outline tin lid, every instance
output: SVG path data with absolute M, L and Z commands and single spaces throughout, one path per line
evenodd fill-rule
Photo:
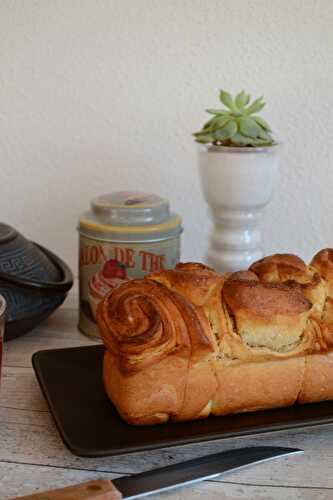
M 154 194 L 139 192 L 126 191 L 110 193 L 100 196 L 92 200 L 91 205 L 91 210 L 81 215 L 79 222 L 79 226 L 80 232 L 88 236 L 95 237 L 100 237 L 107 240 L 118 241 L 122 240 L 127 241 L 138 240 L 155 240 L 167 238 L 177 235 L 182 231 L 181 224 L 181 218 L 177 215 L 170 212 L 169 204 L 168 200 Z

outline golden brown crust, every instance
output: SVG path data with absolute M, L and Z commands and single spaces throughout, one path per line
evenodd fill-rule
M 311 266 L 316 269 L 323 279 L 324 278 L 328 286 L 329 297 L 333 298 L 333 249 L 327 248 L 318 252 L 313 258 L 311 262 Z
M 170 418 L 176 420 L 186 420 L 199 417 L 216 391 L 216 379 L 210 363 L 210 358 L 217 350 L 216 340 L 210 328 L 209 323 L 201 308 L 192 304 L 177 292 L 170 290 L 160 283 L 150 280 L 145 279 L 131 281 L 111 292 L 99 306 L 97 314 L 98 322 L 107 351 L 104 363 L 104 383 L 108 394 L 125 420 L 138 425 L 163 422 Z
M 208 322 L 201 310 L 187 301 L 179 294 L 170 290 L 159 283 L 148 280 L 132 280 L 110 292 L 101 303 L 97 313 L 98 323 L 104 343 L 109 351 L 118 356 L 120 369 L 126 372 L 133 372 L 138 371 L 161 360 L 170 355 L 193 359 L 199 359 L 215 351 L 215 339 L 211 332 Z
M 276 254 L 251 265 L 250 270 L 222 275 L 203 265 L 193 263 L 177 265 L 176 269 L 153 274 L 141 280 L 133 280 L 112 291 L 99 306 L 97 319 L 107 351 L 104 364 L 104 381 L 107 393 L 126 422 L 138 425 L 162 423 L 168 420 L 181 421 L 203 418 L 211 414 L 217 415 L 290 405 L 297 401 L 301 403 L 333 398 L 333 299 L 329 295 L 326 279 L 330 279 L 327 262 L 329 253 L 326 249 L 323 254 L 318 254 L 310 267 L 299 258 L 290 254 Z
M 249 268 L 249 270 L 256 274 L 261 281 L 278 282 L 282 282 L 293 279 L 298 281 L 297 278 L 302 279 L 307 269 L 306 265 L 302 259 L 292 254 L 275 254 L 264 258 L 252 264 Z
M 168 422 L 168 420 L 179 421 L 184 421 L 207 417 L 210 412 L 210 404 L 213 399 L 217 389 L 217 383 L 211 360 L 207 360 L 198 364 L 191 364 L 182 359 L 176 357 L 168 358 L 139 372 L 125 375 L 119 368 L 116 357 L 106 351 L 104 358 L 103 380 L 106 392 L 116 407 L 118 412 L 126 422 L 136 425 L 149 425 Z
M 206 303 L 212 293 L 214 293 L 214 289 L 220 285 L 223 281 L 223 277 L 212 269 L 202 264 L 196 263 L 180 263 L 172 270 L 167 270 L 156 273 L 150 274 L 146 279 L 152 280 L 161 283 L 170 289 L 178 292 L 194 304 L 200 306 Z
M 270 317 L 273 315 L 281 315 L 294 316 L 310 310 L 311 306 L 310 302 L 306 299 L 300 289 L 297 287 L 280 284 L 264 283 L 256 281 L 234 280 L 227 280 L 224 285 L 223 290 L 223 297 L 234 313 L 238 310 L 244 310 L 251 311 L 256 315 L 263 317 Z
M 274 352 L 286 353 L 294 350 L 300 342 L 305 329 L 306 323 L 311 306 L 310 302 L 305 298 L 300 288 L 289 285 L 265 283 L 254 281 L 233 281 L 227 280 L 223 288 L 222 294 L 230 315 L 233 320 L 233 329 L 241 339 L 242 346 L 239 346 L 236 352 L 237 357 L 244 357 L 255 360 L 265 353 L 256 352 L 248 353 L 247 347 L 256 348 L 267 348 Z M 246 352 L 241 356 L 241 347 L 246 347 Z
M 217 369 L 218 387 L 212 409 L 212 415 L 223 415 L 242 412 L 253 411 L 268 408 L 273 408 L 285 406 L 289 406 L 295 403 L 302 385 L 304 373 L 304 357 L 297 357 L 278 361 L 240 363 L 236 360 L 216 363 Z
M 109 397 L 113 402 L 122 418 L 128 423 L 138 425 L 146 425 L 166 422 L 173 415 L 177 415 L 182 410 L 185 395 L 184 390 L 186 384 L 188 369 L 188 360 L 180 357 L 166 358 L 140 371 L 131 374 L 125 373 L 120 369 L 117 357 L 107 350 L 105 354 L 103 376 L 105 389 Z
M 311 303 L 313 307 L 311 313 L 319 319 L 321 318 L 327 294 L 327 287 L 325 282 L 315 268 L 311 266 L 306 266 L 303 260 L 296 256 L 291 254 L 275 254 L 264 258 L 256 262 L 250 266 L 251 271 L 255 273 L 261 281 L 273 283 L 295 284 L 294 285 L 298 284 L 301 288 L 304 295 Z
M 315 354 L 305 357 L 305 372 L 301 391 L 298 398 L 298 402 L 302 404 L 307 403 L 311 403 L 333 399 L 333 351 L 328 351 L 330 352 L 319 354 Z
M 222 276 L 207 266 L 197 263 L 180 263 L 172 270 L 167 270 L 157 273 L 151 274 L 145 279 L 156 281 L 170 289 L 179 293 L 186 299 L 196 306 L 202 311 L 209 322 L 210 329 L 219 345 L 226 332 L 226 320 L 223 311 L 221 301 L 221 291 L 227 275 Z
M 240 271 L 232 273 L 231 274 L 227 276 L 227 280 L 236 281 L 259 281 L 259 279 L 257 275 L 253 272 L 249 271 Z

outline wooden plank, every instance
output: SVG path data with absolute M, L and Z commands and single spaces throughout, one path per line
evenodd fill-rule
M 272 500 L 280 500 L 286 498 L 290 500 L 328 500 L 332 499 L 332 490 L 326 490 L 314 488 L 295 488 L 275 487 L 252 485 L 233 484 L 228 482 L 218 483 L 210 481 L 205 482 L 175 490 L 162 494 L 151 496 L 156 500 L 201 500 L 205 497 L 211 500 L 249 500 L 253 499 Z M 58 468 L 12 464 L 0 462 L 0 484 L 2 493 L 1 500 L 8 500 L 12 497 L 36 492 L 51 488 L 63 487 L 79 482 L 102 477 L 112 479 L 116 475 L 86 471 L 75 471 Z
M 22 409 L 42 411 L 49 411 L 45 400 L 42 396 L 37 380 L 31 368 L 5 367 L 3 368 L 2 381 L 0 407 L 4 407 L 18 409 Z
M 40 350 L 48 349 L 77 347 L 87 345 L 94 345 L 100 342 L 88 338 L 84 336 L 77 331 L 75 325 L 66 330 L 62 329 L 60 335 L 56 330 L 52 331 L 43 330 L 43 332 L 36 330 L 29 333 L 25 336 L 6 343 L 4 350 L 4 357 L 3 366 L 30 367 L 32 354 Z

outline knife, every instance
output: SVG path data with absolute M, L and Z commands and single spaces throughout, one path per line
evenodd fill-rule
M 11 500 L 116 500 L 123 498 L 129 500 L 140 498 L 182 486 L 193 484 L 200 481 L 214 478 L 224 473 L 237 470 L 252 464 L 264 462 L 278 457 L 304 453 L 301 449 L 283 447 L 264 446 L 260 447 L 250 447 L 230 450 L 157 469 L 129 476 L 120 477 L 112 481 L 103 479 L 88 482 L 56 490 L 16 498 Z

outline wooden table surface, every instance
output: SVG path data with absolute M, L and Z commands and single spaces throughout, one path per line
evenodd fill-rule
M 31 364 L 31 356 L 36 350 L 95 344 L 76 330 L 77 314 L 77 297 L 74 291 L 67 299 L 64 305 L 37 329 L 23 337 L 7 343 L 5 347 L 0 403 L 0 500 L 52 488 L 60 487 L 98 477 L 113 478 L 150 469 L 222 450 L 251 445 L 274 445 L 300 447 L 306 451 L 303 455 L 279 459 L 248 468 L 236 473 L 228 474 L 222 478 L 206 481 L 197 485 L 150 497 L 160 500 L 200 499 L 261 500 L 275 499 L 292 500 L 333 499 L 333 425 L 272 433 L 254 437 L 245 437 L 171 448 L 107 458 L 93 459 L 76 457 L 63 445 L 36 380 Z

